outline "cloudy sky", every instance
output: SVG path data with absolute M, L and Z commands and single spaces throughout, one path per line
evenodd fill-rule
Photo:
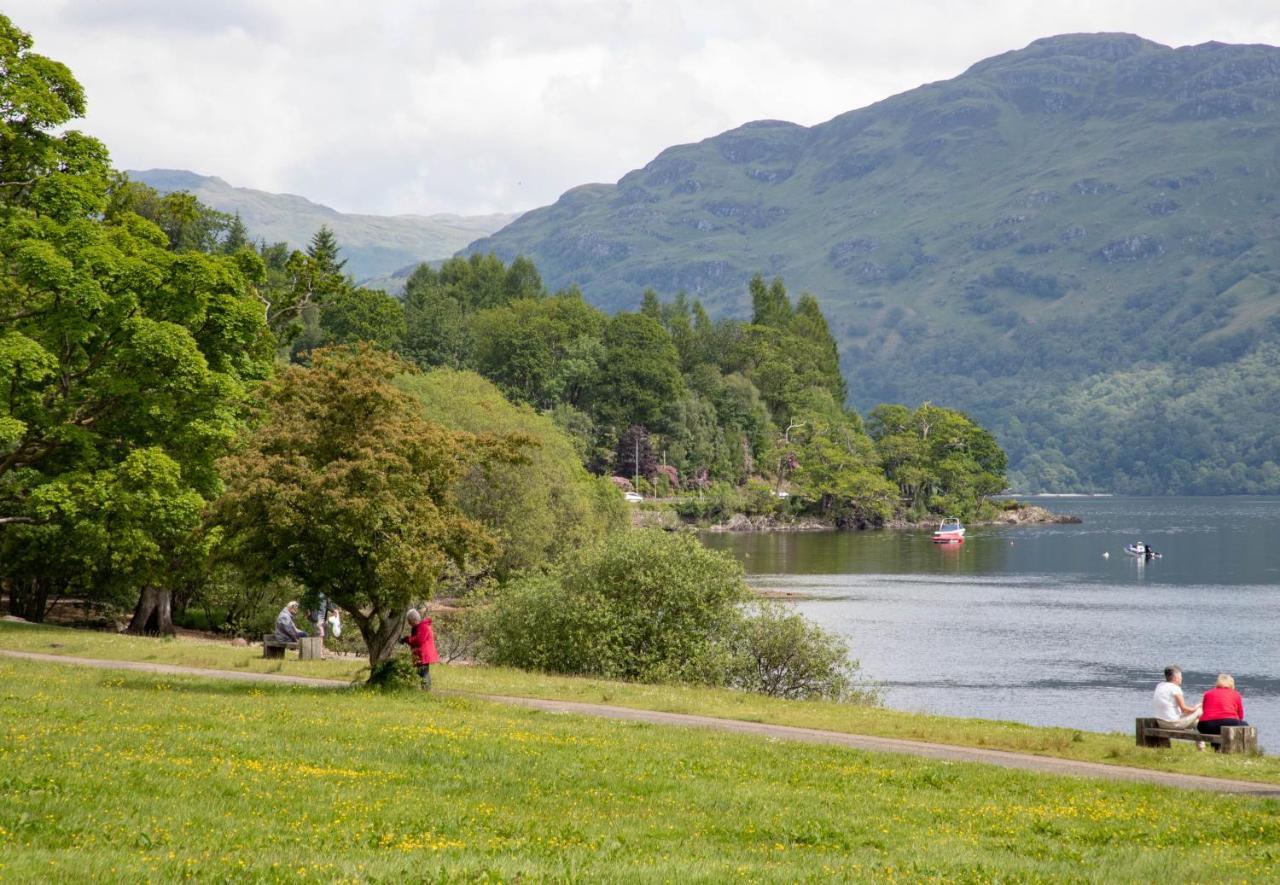
M 899 0 L 892 2 L 781 0 L 456 0 L 5 0 L 3 12 L 35 37 L 37 51 L 67 63 L 88 91 L 90 111 L 83 128 L 106 141 L 119 168 L 184 167 L 244 186 L 301 194 L 344 211 L 387 213 L 515 211 L 546 204 L 570 187 L 589 181 L 614 181 L 671 144 L 696 141 L 753 119 L 778 118 L 810 125 L 929 81 L 954 77 L 975 61 L 1056 33 L 1126 30 L 1173 46 L 1208 41 L 1280 44 L 1280 0 Z

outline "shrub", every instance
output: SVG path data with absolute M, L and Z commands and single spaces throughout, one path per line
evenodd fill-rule
M 442 663 L 451 663 L 461 660 L 473 660 L 477 657 L 481 641 L 484 618 L 482 600 L 471 594 L 466 605 L 456 609 L 431 613 L 437 649 Z
M 845 642 L 792 610 L 778 603 L 764 602 L 756 605 L 737 622 L 730 642 L 732 661 L 727 681 L 734 687 L 782 698 L 797 699 L 819 698 L 867 703 L 876 701 L 876 690 L 859 680 L 859 664 L 849 658 L 849 650 Z
M 721 520 L 743 511 L 744 504 L 742 495 L 732 484 L 720 481 L 713 484 L 708 490 L 697 496 L 684 499 L 677 506 L 677 510 L 683 517 L 700 520 Z
M 690 536 L 640 530 L 618 535 L 570 560 L 557 577 L 531 576 L 512 583 L 496 601 L 485 625 L 485 659 L 496 664 L 568 673 L 588 673 L 607 677 L 653 681 L 697 679 L 688 672 L 735 619 L 747 593 L 739 564 L 722 554 L 707 549 Z
M 402 691 L 420 688 L 421 682 L 409 653 L 402 651 L 396 653 L 390 658 L 374 665 L 370 676 L 366 684 L 370 687 L 385 691 Z
M 781 509 L 782 499 L 777 498 L 771 485 L 759 479 L 750 479 L 746 486 L 742 504 L 743 512 L 750 516 L 765 515 L 770 516 L 778 514 Z

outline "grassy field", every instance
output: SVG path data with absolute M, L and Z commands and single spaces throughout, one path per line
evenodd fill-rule
M 1041 728 L 1017 723 L 955 718 L 822 702 L 784 701 L 746 693 L 696 687 L 643 685 L 584 678 L 566 677 L 479 666 L 439 666 L 433 674 L 438 691 L 561 699 L 856 733 L 1016 751 L 1086 761 L 1133 766 L 1173 772 L 1280 783 L 1280 756 L 1244 757 L 1195 752 L 1192 743 L 1181 743 L 1166 751 L 1136 747 L 1131 734 L 1103 734 L 1063 728 Z M 362 659 L 342 658 L 311 662 L 263 660 L 259 648 L 236 648 L 222 642 L 148 639 L 61 628 L 0 622 L 0 648 L 231 670 L 276 673 L 349 680 L 363 678 L 368 672 Z M 1135 697 L 1135 716 L 1145 711 L 1146 697 Z
M 1068 779 L 969 765 L 519 710 L 464 697 L 280 687 L 88 670 L 0 659 L 0 881 L 280 880 L 578 880 L 645 881 L 893 879 L 950 881 L 1253 880 L 1269 877 L 1280 857 L 1280 802 L 1177 793 L 1154 787 Z

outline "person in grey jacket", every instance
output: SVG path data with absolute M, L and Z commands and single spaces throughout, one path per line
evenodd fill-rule
M 290 601 L 278 614 L 275 624 L 275 639 L 286 642 L 295 642 L 309 634 L 299 629 L 294 620 L 294 615 L 299 609 L 298 601 Z

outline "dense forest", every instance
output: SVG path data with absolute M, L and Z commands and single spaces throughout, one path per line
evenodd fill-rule
M 700 303 L 679 294 L 666 302 L 649 289 L 636 310 L 609 315 L 586 303 L 576 288 L 548 293 L 533 262 L 519 257 L 507 265 L 492 255 L 450 259 L 437 269 L 424 264 L 409 277 L 402 300 L 344 281 L 332 233 L 321 229 L 304 258 L 326 282 L 321 296 L 279 329 L 292 359 L 305 362 L 310 347 L 367 342 L 399 354 L 424 370 L 439 366 L 476 372 L 495 384 L 507 398 L 547 416 L 572 440 L 585 468 L 657 496 L 699 493 L 681 504 L 687 514 L 715 516 L 737 509 L 802 511 L 851 526 L 878 525 L 905 513 L 917 518 L 946 511 L 969 516 L 1004 485 L 1004 456 L 991 435 L 959 412 L 927 404 L 913 411 L 900 406 L 879 406 L 864 420 L 843 405 L 847 394 L 834 341 L 815 298 L 805 293 L 793 302 L 781 280 L 751 279 L 752 320 L 711 319 Z M 270 267 L 272 248 L 258 247 Z
M 373 661 L 388 658 L 410 600 L 492 591 L 622 533 L 628 518 L 619 485 L 674 498 L 688 515 L 715 518 L 739 509 L 785 517 L 804 512 L 847 527 L 879 525 L 897 516 L 974 515 L 1004 483 L 1005 457 L 989 433 L 958 412 L 932 405 L 876 407 L 865 419 L 845 407 L 846 387 L 826 320 L 812 295 L 792 299 L 780 279 L 750 281 L 751 319 L 712 321 L 698 301 L 646 292 L 636 310 L 607 315 L 572 290 L 548 292 L 533 262 L 477 255 L 415 270 L 401 299 L 353 284 L 332 231 L 319 229 L 306 250 L 252 240 L 240 218 L 216 212 L 186 193 L 161 194 L 112 170 L 105 146 L 66 124 L 84 114 L 84 93 L 65 66 L 31 52 L 31 38 L 0 17 L 0 227 L 0 583 L 12 614 L 38 621 L 62 598 L 112 616 L 131 609 L 134 632 L 171 632 L 174 613 L 204 608 L 209 625 L 251 634 L 284 598 L 322 593 L 352 615 Z

